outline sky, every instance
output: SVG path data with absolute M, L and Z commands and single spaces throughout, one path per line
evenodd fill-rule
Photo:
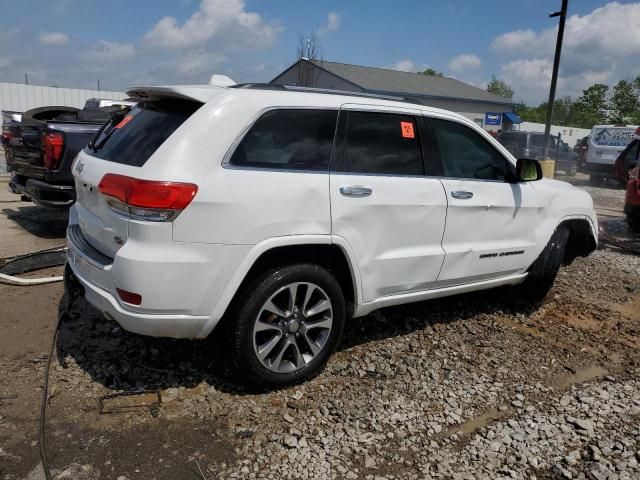
M 416 72 L 431 66 L 449 76 L 484 88 L 493 75 L 508 82 L 515 90 L 515 100 L 534 105 L 547 99 L 558 19 L 548 18 L 548 13 L 559 9 L 561 0 L 406 0 L 402 1 L 206 0 L 0 0 L 0 82 L 24 82 L 24 73 L 32 84 L 95 89 L 99 79 L 102 90 L 121 91 L 132 85 L 207 83 L 211 73 L 230 75 L 237 83 L 269 81 L 295 61 L 299 36 L 315 30 L 320 42 L 324 60 Z M 570 0 L 557 96 L 579 97 L 583 89 L 596 82 L 610 84 L 640 75 L 640 1 Z

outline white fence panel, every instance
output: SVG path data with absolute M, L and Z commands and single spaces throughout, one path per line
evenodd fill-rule
M 98 98 L 119 100 L 126 98 L 126 94 L 122 92 L 77 89 L 50 87 L 31 85 L 4 83 L 0 83 L 0 110 L 6 110 L 23 112 L 33 108 L 45 106 L 67 106 L 81 108 L 84 106 L 86 100 L 90 98 Z
M 590 134 L 591 130 L 589 129 L 585 129 L 572 127 L 551 125 L 551 134 L 556 136 L 560 134 L 563 141 L 567 143 L 571 147 L 575 146 L 576 142 L 580 139 Z M 545 128 L 545 124 L 541 123 L 524 122 L 520 125 L 519 130 L 523 131 L 540 132 L 544 132 Z

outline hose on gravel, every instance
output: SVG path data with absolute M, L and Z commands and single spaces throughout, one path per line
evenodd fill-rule
M 14 275 L 51 267 L 64 265 L 66 258 L 66 253 L 67 247 L 62 247 L 56 247 L 18 256 L 8 259 L 0 259 L 1 264 L 0 269 L 0 284 L 4 284 L 18 286 L 30 286 L 58 282 L 63 280 L 63 276 L 36 278 L 22 278 Z

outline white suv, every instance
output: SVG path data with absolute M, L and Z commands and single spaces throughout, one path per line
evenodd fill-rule
M 233 360 L 243 377 L 261 385 L 283 385 L 302 380 L 317 372 L 336 348 L 346 320 L 383 307 L 506 285 L 519 285 L 519 295 L 539 302 L 551 287 L 560 264 L 591 253 L 597 242 L 597 223 L 590 195 L 567 184 L 542 178 L 536 160 L 516 160 L 496 140 L 463 116 L 397 99 L 266 85 L 250 84 L 226 88 L 213 86 L 139 87 L 127 92 L 141 102 L 108 123 L 78 156 L 73 167 L 78 201 L 70 211 L 67 284 L 80 286 L 89 302 L 128 331 L 146 335 L 204 339 L 218 326 L 230 335 Z

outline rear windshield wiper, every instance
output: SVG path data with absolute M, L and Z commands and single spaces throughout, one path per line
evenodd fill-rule
M 87 146 L 93 151 L 96 152 L 100 150 L 108 139 L 113 133 L 118 123 L 130 112 L 131 108 L 126 108 L 113 113 L 109 121 L 106 122 L 96 133 Z

